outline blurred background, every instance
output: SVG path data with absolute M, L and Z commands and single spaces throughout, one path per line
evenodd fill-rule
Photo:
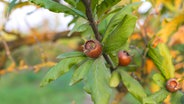
M 54 13 L 30 3 L 26 0 L 0 0 L 0 104 L 73 104 L 92 104 L 90 97 L 83 91 L 83 84 L 81 83 L 74 86 L 69 86 L 72 70 L 67 74 L 63 76 L 48 86 L 40 89 L 39 84 L 50 67 L 54 65 L 59 61 L 56 57 L 60 54 L 74 50 L 81 50 L 80 45 L 84 42 L 80 37 L 79 32 L 75 32 L 69 37 L 67 36 L 69 32 L 74 26 L 74 24 L 70 24 L 74 17 L 61 13 Z M 179 77 L 183 77 L 184 63 L 183 64 L 184 56 L 184 25 L 183 27 L 184 17 L 183 13 L 184 4 L 182 0 L 148 0 L 150 1 L 142 0 L 123 0 L 118 4 L 122 6 L 129 4 L 130 2 L 143 1 L 143 2 L 137 11 L 138 20 L 135 32 L 131 37 L 132 43 L 131 41 L 132 46 L 137 45 L 141 48 L 144 47 L 143 39 L 150 39 L 154 34 L 165 33 L 162 38 L 168 45 L 174 58 L 173 62 L 174 62 L 176 69 L 181 73 L 175 73 Z M 147 59 L 145 67 L 147 69 L 146 74 L 151 73 L 151 69 L 155 69 L 153 63 Z M 128 93 L 125 98 L 124 102 L 129 101 L 130 104 L 136 104 L 135 101 L 129 100 L 132 96 Z M 141 64 L 140 61 L 139 56 L 135 56 L 137 60 L 136 64 Z M 67 5 L 63 0 L 53 0 Z M 163 31 L 159 31 L 162 26 Z
M 69 86 L 69 80 L 71 76 L 71 72 L 65 75 L 55 82 L 43 88 L 40 88 L 39 85 L 42 79 L 47 72 L 49 68 L 59 61 L 55 58 L 60 54 L 70 51 L 74 50 L 80 38 L 75 36 L 70 39 L 67 36 L 68 30 L 70 30 L 73 26 L 68 27 L 68 23 L 72 20 L 73 16 L 67 16 L 62 13 L 54 13 L 42 8 L 40 8 L 32 4 L 25 0 L 0 0 L 0 104 L 63 104 L 88 104 L 90 101 L 89 96 L 86 95 L 82 89 L 82 83 L 78 84 L 74 86 Z M 12 2 L 16 2 L 14 6 L 10 7 Z

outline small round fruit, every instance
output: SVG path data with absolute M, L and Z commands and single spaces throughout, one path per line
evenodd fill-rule
M 129 65 L 132 59 L 131 58 L 131 57 L 127 51 L 119 51 L 118 53 L 119 65 L 121 66 L 125 66 Z
M 87 56 L 92 58 L 96 58 L 100 56 L 102 52 L 102 46 L 99 41 L 95 40 L 90 40 L 86 41 L 86 43 L 84 45 L 84 52 Z
M 172 78 L 168 80 L 166 84 L 166 89 L 170 92 L 176 92 L 179 88 L 179 82 L 174 78 Z

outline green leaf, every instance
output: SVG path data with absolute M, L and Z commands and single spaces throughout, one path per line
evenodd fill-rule
M 117 87 L 119 84 L 121 79 L 119 73 L 117 71 L 113 71 L 112 75 L 111 76 L 109 84 L 110 84 L 110 87 Z
M 100 21 L 102 21 L 108 17 L 112 17 L 119 11 L 122 10 L 123 6 L 117 6 L 119 7 L 114 7 L 109 11 L 107 11 L 109 12 L 105 14 L 99 18 L 97 19 Z M 110 21 L 111 18 L 108 20 Z M 109 23 L 109 22 L 108 21 L 108 23 Z
M 96 59 L 92 65 L 89 71 L 88 75 L 86 79 L 85 88 L 84 86 L 85 91 L 89 93 L 90 94 L 91 94 L 92 99 L 94 102 L 94 104 L 108 104 L 109 102 L 110 97 L 111 93 L 111 88 L 109 87 L 110 71 L 105 65 L 105 62 L 103 58 L 102 57 L 97 59 Z
M 93 37 L 94 39 L 93 35 L 94 37 L 94 33 L 91 27 L 92 26 L 87 25 L 87 29 L 85 31 L 81 32 L 82 39 L 83 38 L 90 38 L 88 37 L 92 38 Z
M 74 57 L 80 57 L 85 56 L 83 52 L 75 51 L 70 52 L 64 53 L 56 57 L 59 59 L 62 59 Z
M 120 74 L 121 78 L 122 81 L 125 86 L 130 93 L 137 99 L 138 99 L 141 103 L 146 96 L 147 96 L 143 88 L 138 81 L 133 78 L 125 71 L 120 67 L 119 66 L 118 70 Z
M 85 14 L 78 10 L 72 7 L 68 7 L 62 4 L 55 2 L 51 0 L 28 0 L 31 2 L 35 4 L 50 10 L 51 11 L 59 13 L 60 12 L 67 13 L 68 14 L 82 16 L 80 17 L 86 18 Z
M 69 58 L 61 60 L 59 63 L 52 67 L 49 71 L 45 76 L 42 81 L 40 85 L 42 87 L 46 85 L 55 80 L 67 72 L 68 72 L 71 67 L 72 66 L 79 63 L 86 58 L 84 57 L 72 57 L 74 58 Z
M 98 24 L 98 29 L 101 35 L 102 34 L 104 37 L 104 34 L 107 29 L 107 27 L 110 21 L 114 15 L 115 14 L 120 10 L 121 10 L 120 6 L 119 8 L 114 8 L 116 9 L 109 12 L 109 13 L 105 15 L 101 18 L 97 19 L 101 22 Z
M 82 1 L 83 0 L 79 0 L 79 1 L 76 6 L 76 9 L 79 10 L 85 14 L 86 10 L 84 5 Z
M 91 0 L 91 3 L 92 11 L 95 11 L 97 4 L 98 6 L 98 1 L 100 0 Z
M 97 14 L 99 18 L 103 13 L 104 13 L 109 10 L 109 9 L 120 1 L 122 0 L 103 0 L 103 2 L 101 2 L 101 4 L 97 6 Z M 94 0 L 94 1 L 95 1 L 96 0 Z
M 86 30 L 89 25 L 88 21 L 84 20 L 86 19 L 80 18 L 75 22 L 75 26 L 73 28 L 67 35 L 70 36 L 75 32 L 82 32 Z
M 124 96 L 123 100 L 127 103 L 121 103 L 124 104 L 143 104 L 135 98 L 132 94 L 128 93 Z
M 143 100 L 143 104 L 157 104 L 164 101 L 169 94 L 169 92 L 164 89 L 161 89 L 161 90 L 151 95 Z
M 79 66 L 80 67 L 76 69 L 74 73 L 70 82 L 70 85 L 76 84 L 77 83 L 83 79 L 84 79 L 85 76 L 87 76 L 87 74 L 91 66 L 94 61 L 95 60 L 90 59 L 86 61 L 86 62 Z
M 109 20 L 105 19 L 99 23 L 98 26 L 98 31 L 102 34 L 104 34 L 105 31 L 107 26 L 108 21 Z
M 184 102 L 184 100 L 181 99 L 184 97 L 184 94 L 180 91 L 178 91 L 176 92 L 171 95 L 171 100 L 170 98 L 171 104 L 183 104 Z
M 113 68 L 114 66 L 118 66 L 119 62 L 119 60 L 117 56 L 117 53 L 109 53 L 109 57 L 110 57 L 114 65 L 113 64 Z
M 148 55 L 153 61 L 154 63 L 164 76 L 166 79 L 174 78 L 174 70 L 175 72 L 174 66 L 172 62 L 172 58 L 166 45 L 162 43 L 161 43 L 157 45 L 158 46 L 154 48 L 153 46 L 152 48 L 152 45 L 149 46 Z
M 72 6 L 75 7 L 79 0 L 63 0 Z
M 152 77 L 155 83 L 162 88 L 166 88 L 165 87 L 166 80 L 165 79 L 161 74 L 157 73 L 158 74 L 154 74 L 153 77 Z
M 104 34 L 104 37 L 102 41 L 103 42 L 107 41 L 106 40 L 118 26 L 122 21 L 124 19 L 125 15 L 129 14 L 130 16 L 132 14 L 133 10 L 139 6 L 140 4 L 140 2 L 136 3 L 134 3 L 127 6 L 120 10 L 117 10 L 119 11 L 114 13 L 116 14 L 113 13 L 114 16 L 112 18 L 108 24 L 108 27 L 107 25 L 106 30 Z
M 117 51 L 117 50 L 121 49 L 122 46 L 125 45 L 127 41 L 129 36 L 131 35 L 134 29 L 136 21 L 137 18 L 135 16 L 131 15 L 125 15 L 123 19 L 115 29 L 108 37 L 104 42 L 104 51 L 108 52 L 108 53 L 113 51 Z

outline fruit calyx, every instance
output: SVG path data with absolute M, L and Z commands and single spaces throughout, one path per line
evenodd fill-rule
M 170 92 L 177 92 L 175 91 L 179 90 L 180 86 L 179 88 L 179 82 L 174 78 L 172 78 L 168 80 L 166 84 L 166 89 Z

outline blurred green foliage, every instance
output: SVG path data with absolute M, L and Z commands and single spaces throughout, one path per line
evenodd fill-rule
M 45 71 L 42 71 L 36 74 L 31 71 L 26 71 L 19 73 L 13 73 L 7 74 L 1 77 L 0 82 L 0 103 L 3 104 L 49 104 L 72 104 L 72 102 L 75 102 L 77 104 L 83 104 L 83 103 L 85 99 L 85 94 L 83 93 L 81 84 L 78 84 L 72 87 L 71 87 L 68 85 L 69 81 L 69 77 L 71 77 L 71 73 L 69 73 L 66 75 L 60 78 L 55 82 L 49 86 L 43 87 L 45 88 L 40 88 L 39 85 L 40 81 L 47 70 L 43 69 Z

